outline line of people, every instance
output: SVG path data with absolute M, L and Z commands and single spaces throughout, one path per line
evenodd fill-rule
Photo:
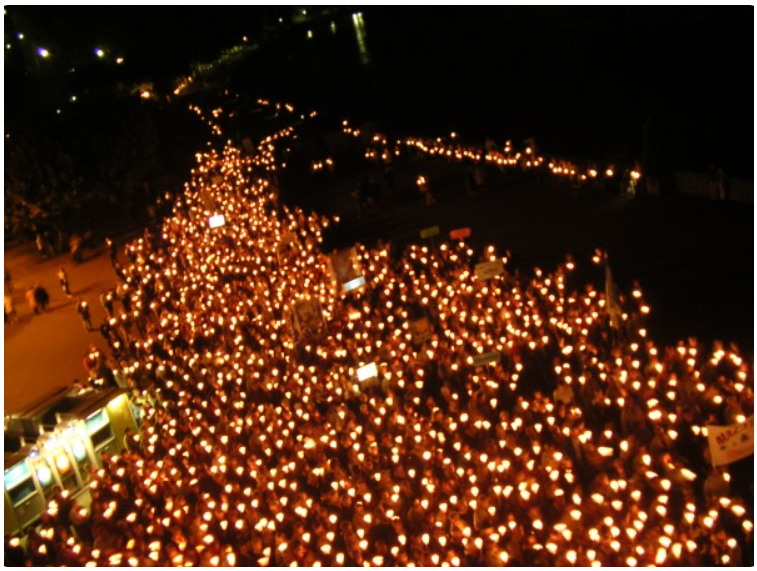
M 743 422 L 753 411 L 753 365 L 733 346 L 701 347 L 692 339 L 670 348 L 656 347 L 643 325 L 648 309 L 639 287 L 618 302 L 622 310 L 617 328 L 608 317 L 602 291 L 573 282 L 573 259 L 552 271 L 511 272 L 484 282 L 475 276 L 475 263 L 502 259 L 491 247 L 478 256 L 463 243 L 442 244 L 437 251 L 415 245 L 397 253 L 387 244 L 372 250 L 356 246 L 367 286 L 344 296 L 335 288 L 327 259 L 318 248 L 331 219 L 272 204 L 272 184 L 239 150 L 202 154 L 189 182 L 159 232 L 147 234 L 127 247 L 121 301 L 108 319 L 110 344 L 128 384 L 152 398 L 144 405 L 142 429 L 123 454 L 106 459 L 107 468 L 91 474 L 92 508 L 83 512 L 60 497 L 29 536 L 26 560 L 33 565 L 427 565 L 738 565 L 752 540 L 752 508 L 732 486 L 729 468 L 710 469 L 705 425 Z M 329 331 L 321 339 L 297 341 L 289 318 L 293 303 L 312 295 L 319 299 Z M 435 335 L 416 345 L 409 322 L 423 316 L 431 320 Z M 375 362 L 380 376 L 369 386 L 357 380 L 358 367 Z M 208 228 L 207 196 L 225 216 L 225 226 Z M 286 235 L 295 237 L 296 249 L 283 265 L 276 255 Z M 474 366 L 474 356 L 497 352 L 492 365 Z

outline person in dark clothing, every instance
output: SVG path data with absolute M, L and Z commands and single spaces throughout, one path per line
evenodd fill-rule
M 114 271 L 119 279 L 123 282 L 127 281 L 126 280 L 126 275 L 124 270 L 122 266 L 117 262 L 116 261 L 113 265 Z
M 113 292 L 107 291 L 109 292 L 103 292 L 100 296 L 100 300 L 109 318 L 113 318 L 114 304 L 115 298 Z
M 49 295 L 47 291 L 41 286 L 37 285 L 34 289 L 34 299 L 38 308 L 39 308 L 40 312 L 44 312 L 47 311 L 49 304 Z
M 111 263 L 114 267 L 118 263 L 117 256 L 117 252 L 116 247 L 113 241 L 107 236 L 105 240 L 106 247 Z
M 85 328 L 88 332 L 92 330 L 92 326 L 91 321 L 89 307 L 86 301 L 79 299 L 76 308 L 77 313 L 80 315 L 83 324 Z
M 71 256 L 73 263 L 77 265 L 83 261 L 82 254 L 83 241 L 82 237 L 77 234 L 72 234 L 69 241 Z

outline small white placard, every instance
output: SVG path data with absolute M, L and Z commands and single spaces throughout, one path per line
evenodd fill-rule
M 378 376 L 378 371 L 377 367 L 375 363 L 371 363 L 357 369 L 357 373 L 358 381 L 361 382 Z
M 221 214 L 217 214 L 209 218 L 209 224 L 210 228 L 214 228 L 221 227 L 225 225 L 225 217 Z

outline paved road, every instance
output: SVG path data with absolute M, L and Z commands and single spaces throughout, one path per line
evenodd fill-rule
M 453 228 L 472 227 L 472 242 L 478 246 L 495 244 L 512 252 L 515 265 L 526 272 L 537 266 L 549 269 L 572 253 L 580 267 L 587 266 L 594 248 L 600 247 L 610 252 L 614 276 L 621 289 L 629 291 L 633 279 L 638 279 L 652 308 L 648 323 L 655 340 L 669 344 L 692 335 L 707 343 L 715 339 L 737 342 L 744 352 L 753 352 L 754 342 L 753 321 L 754 277 L 753 204 L 724 204 L 693 196 L 645 197 L 615 196 L 608 194 L 575 197 L 567 185 L 514 176 L 492 180 L 488 191 L 472 198 L 465 195 L 465 170 L 458 165 L 414 159 L 397 166 L 397 192 L 386 192 L 378 206 L 359 219 L 349 193 L 360 173 L 344 175 L 315 187 L 298 180 L 282 180 L 283 200 L 343 217 L 343 225 L 331 242 L 338 247 L 356 240 L 371 246 L 378 238 L 388 238 L 401 245 L 419 240 L 419 230 L 438 225 L 445 237 Z M 419 173 L 427 176 L 436 190 L 438 204 L 425 206 L 413 183 Z
M 437 224 L 445 235 L 454 228 L 471 226 L 475 245 L 494 243 L 513 251 L 515 265 L 527 271 L 538 265 L 547 268 L 573 253 L 579 264 L 588 265 L 588 258 L 596 246 L 610 250 L 614 274 L 621 288 L 629 289 L 632 279 L 639 279 L 653 310 L 648 323 L 651 336 L 668 344 L 692 334 L 707 342 L 717 339 L 738 342 L 744 351 L 753 352 L 754 269 L 753 216 L 752 205 L 724 205 L 691 196 L 649 199 L 612 196 L 574 198 L 569 189 L 562 185 L 512 178 L 492 184 L 489 192 L 470 198 L 464 192 L 464 172 L 459 166 L 413 160 L 397 166 L 397 192 L 386 192 L 378 206 L 359 220 L 349 193 L 361 171 L 320 183 L 315 179 L 282 182 L 284 200 L 326 213 L 341 214 L 343 221 L 333 243 L 349 244 L 356 240 L 371 245 L 379 238 L 389 238 L 399 245 L 418 240 L 419 230 Z M 67 256 L 41 262 L 31 245 L 5 251 L 5 262 L 13 274 L 19 323 L 5 326 L 5 413 L 16 412 L 60 386 L 84 377 L 83 355 L 91 342 L 105 350 L 105 344 L 98 332 L 86 333 L 75 310 L 75 301 L 65 298 L 55 276 L 61 264 L 69 273 L 72 292 L 85 298 L 92 308 L 92 324 L 99 324 L 104 316 L 98 294 L 117 283 L 108 259 L 101 253 L 78 266 L 72 266 Z M 23 298 L 27 286 L 40 283 L 52 294 L 50 313 L 33 317 Z M 426 207 L 412 184 L 419 172 L 429 175 L 438 197 L 438 204 Z
M 105 314 L 98 297 L 102 291 L 116 285 L 116 278 L 107 256 L 101 252 L 94 254 L 88 252 L 86 261 L 79 265 L 73 265 L 68 254 L 48 260 L 41 260 L 33 244 L 26 244 L 4 251 L 5 268 L 10 269 L 14 286 L 13 296 L 19 318 L 18 323 L 4 325 L 4 414 L 17 412 L 61 386 L 70 386 L 75 378 L 86 379 L 83 363 L 84 353 L 92 342 L 102 350 L 108 348 L 98 331 L 87 333 L 76 310 L 77 296 L 90 303 L 92 325 L 100 324 Z M 34 316 L 24 298 L 27 287 L 40 283 L 50 294 L 51 302 L 48 313 Z M 61 288 L 56 275 L 61 265 L 67 270 L 73 299 L 67 299 Z

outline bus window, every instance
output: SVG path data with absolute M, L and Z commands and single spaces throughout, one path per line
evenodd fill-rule
M 115 438 L 113 431 L 111 427 L 109 418 L 105 409 L 102 409 L 85 420 L 87 431 L 92 441 L 93 446 L 96 449 Z
M 11 504 L 15 507 L 37 492 L 28 463 L 25 461 L 4 472 L 4 486 L 10 498 Z

